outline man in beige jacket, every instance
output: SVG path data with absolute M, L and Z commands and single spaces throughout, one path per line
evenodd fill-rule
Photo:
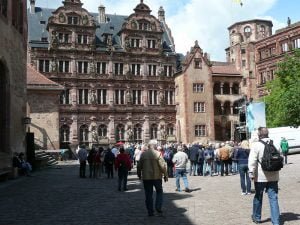
M 143 180 L 144 189 L 145 191 L 146 201 L 145 201 L 149 216 L 154 216 L 153 201 L 153 185 L 155 188 L 156 192 L 155 209 L 158 214 L 162 214 L 163 191 L 162 184 L 162 179 L 164 175 L 165 183 L 168 179 L 167 174 L 167 168 L 164 160 L 159 151 L 157 151 L 155 145 L 151 145 L 149 146 L 145 145 L 146 151 L 142 153 L 139 163 L 137 167 L 137 174 L 139 178 Z

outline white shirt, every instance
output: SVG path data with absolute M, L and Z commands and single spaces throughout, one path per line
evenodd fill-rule
M 118 149 L 114 147 L 111 151 L 115 156 L 116 158 L 119 153 L 119 150 Z
M 186 165 L 188 161 L 188 155 L 182 151 L 178 151 L 174 156 L 172 160 L 175 164 L 175 168 L 178 169 L 186 169 Z

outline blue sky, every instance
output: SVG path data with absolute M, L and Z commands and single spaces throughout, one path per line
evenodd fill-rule
M 225 50 L 229 45 L 227 28 L 236 22 L 246 20 L 259 18 L 273 20 L 273 34 L 277 29 L 285 27 L 288 15 L 291 19 L 292 23 L 300 21 L 300 15 L 299 11 L 300 5 L 300 0 L 242 0 L 243 4 L 242 8 L 235 0 L 144 0 L 144 3 L 148 5 L 152 11 L 152 15 L 156 16 L 160 5 L 165 9 L 166 21 L 171 30 L 175 41 L 176 51 L 185 54 L 194 44 L 195 40 L 198 40 L 200 47 L 209 54 L 212 60 L 216 60 L 225 61 Z M 101 2 L 106 8 L 106 12 L 110 14 L 130 15 L 135 7 L 141 0 L 81 0 L 83 7 L 92 12 L 96 12 Z M 62 0 L 36 0 L 36 6 L 41 7 L 56 8 L 62 5 Z

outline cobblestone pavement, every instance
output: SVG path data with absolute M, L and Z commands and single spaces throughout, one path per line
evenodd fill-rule
M 18 179 L 0 183 L 0 225 L 93 225 L 97 224 L 108 225 L 158 224 L 163 225 L 169 224 L 198 225 L 243 225 L 252 224 L 250 218 L 253 195 L 241 196 L 239 184 L 239 176 L 235 175 L 223 177 L 188 177 L 192 193 L 175 192 L 175 179 L 170 178 L 168 183 L 164 183 L 164 216 L 148 217 L 144 204 L 144 194 L 141 183 L 133 173 L 129 177 L 128 185 L 129 191 L 125 192 L 117 192 L 117 179 L 107 179 L 103 177 L 99 179 L 79 179 L 78 174 L 78 167 L 77 162 L 61 163 L 60 167 L 35 172 L 32 177 L 22 177 Z M 281 170 L 280 191 L 279 198 L 283 224 L 292 225 L 300 225 L 300 155 L 289 155 L 289 164 Z M 265 195 L 262 216 L 263 224 L 267 225 L 271 224 L 270 219 L 269 207 L 267 195 Z

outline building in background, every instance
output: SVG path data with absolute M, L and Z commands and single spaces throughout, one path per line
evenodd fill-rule
M 240 73 L 243 77 L 241 88 L 241 92 L 249 98 L 255 98 L 258 96 L 257 87 L 255 63 L 255 43 L 258 41 L 263 40 L 267 38 L 272 35 L 272 21 L 267 20 L 255 19 L 256 20 L 241 21 L 236 23 L 232 25 L 228 28 L 229 34 L 230 46 L 226 50 L 226 57 L 227 61 L 235 64 L 236 68 Z
M 274 79 L 277 67 L 277 63 L 283 60 L 286 54 L 291 54 L 293 49 L 300 49 L 300 22 L 293 23 L 292 25 L 289 17 L 287 27 L 277 30 L 274 35 L 272 35 L 255 43 L 255 54 L 256 76 L 258 92 L 258 97 L 261 97 L 267 94 L 265 90 L 265 86 L 266 82 Z
M 236 69 L 234 64 L 225 62 L 210 62 L 207 52 L 204 54 L 197 41 L 194 46 L 184 59 L 182 63 L 182 71 L 176 74 L 175 84 L 176 88 L 175 94 L 176 98 L 176 116 L 177 138 L 184 143 L 190 143 L 197 142 L 206 143 L 217 140 L 222 141 L 234 139 L 235 128 L 238 124 L 238 112 L 237 108 L 242 98 L 240 85 L 242 80 L 242 76 Z
M 134 9 L 133 13 L 128 16 L 111 15 L 105 13 L 105 8 L 102 4 L 98 8 L 98 13 L 91 13 L 84 9 L 80 0 L 64 0 L 62 6 L 56 9 L 41 8 L 35 6 L 35 1 L 31 0 L 28 14 L 29 28 L 28 53 L 30 66 L 54 82 L 66 88 L 61 92 L 58 110 L 59 118 L 60 148 L 76 146 L 80 143 L 90 145 L 115 143 L 119 141 L 126 142 L 139 142 L 157 139 L 161 142 L 169 140 L 175 141 L 175 89 L 174 76 L 177 66 L 177 57 L 171 32 L 165 21 L 165 13 L 162 7 L 158 10 L 158 17 L 153 16 L 149 7 L 141 1 Z M 49 126 L 44 129 L 57 129 Z M 50 114 L 48 107 L 44 110 Z M 32 98 L 31 103 L 37 101 Z
M 12 157 L 14 152 L 26 152 L 26 123 L 26 71 L 27 27 L 27 18 L 26 14 L 27 2 L 26 0 L 2 0 L 0 3 L 0 28 L 1 32 L 0 39 L 0 118 L 0 175 L 12 172 Z

